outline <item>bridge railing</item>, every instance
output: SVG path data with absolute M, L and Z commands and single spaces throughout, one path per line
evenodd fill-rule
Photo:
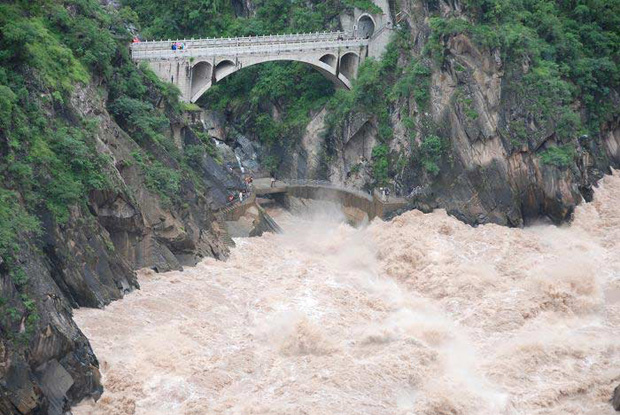
M 313 41 L 319 42 L 327 40 L 352 39 L 356 38 L 349 32 L 337 31 L 339 32 L 324 32 L 293 34 L 271 35 L 224 38 L 188 39 L 165 40 L 155 41 L 144 41 L 132 44 L 132 50 L 166 50 L 171 49 L 172 43 L 184 43 L 186 48 L 223 47 L 234 45 L 245 45 L 310 42 Z
M 301 43 L 282 43 L 230 46 L 226 47 L 202 48 L 187 48 L 183 50 L 158 49 L 152 50 L 132 50 L 132 59 L 157 59 L 193 57 L 227 56 L 261 54 L 271 54 L 324 49 L 343 47 L 355 47 L 366 46 L 369 40 L 363 39 L 350 39 L 348 40 L 336 40 L 316 41 Z

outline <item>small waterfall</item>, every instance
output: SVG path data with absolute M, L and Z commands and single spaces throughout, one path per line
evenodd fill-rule
M 235 156 L 237 160 L 241 173 L 245 173 L 245 170 L 243 166 L 242 165 L 239 155 L 235 152 Z
M 222 142 L 217 139 L 212 137 L 212 140 L 216 147 L 229 147 L 223 142 Z

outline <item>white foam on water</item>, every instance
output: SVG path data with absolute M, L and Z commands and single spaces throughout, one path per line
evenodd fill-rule
M 322 214 L 313 209 L 300 217 L 284 213 L 277 215 L 287 233 L 240 240 L 227 263 L 209 259 L 186 271 L 157 274 L 140 271 L 141 290 L 101 310 L 83 309 L 75 311 L 75 319 L 90 340 L 101 364 L 106 391 L 98 403 L 84 402 L 73 410 L 76 415 L 333 414 L 406 415 L 613 415 L 609 398 L 620 374 L 620 176 L 605 177 L 592 202 L 577 208 L 573 225 L 558 227 L 540 225 L 522 230 L 489 225 L 472 228 L 439 211 L 429 214 L 410 211 L 388 222 L 376 221 L 358 230 L 341 223 L 343 216 L 334 214 L 332 205 Z

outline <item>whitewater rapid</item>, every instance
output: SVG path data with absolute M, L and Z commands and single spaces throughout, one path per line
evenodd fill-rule
M 140 289 L 102 310 L 79 309 L 74 316 L 99 357 L 105 391 L 98 403 L 86 402 L 73 409 L 76 415 L 203 415 L 207 414 L 368 415 L 611 415 L 615 413 L 608 401 L 620 375 L 620 175 L 604 178 L 593 202 L 577 208 L 572 226 L 541 225 L 518 230 L 489 224 L 473 228 L 439 211 L 427 215 L 412 210 L 388 222 L 377 221 L 359 229 L 321 217 L 295 217 L 282 213 L 279 219 L 286 233 L 239 240 L 226 263 L 210 259 L 182 272 L 139 272 Z

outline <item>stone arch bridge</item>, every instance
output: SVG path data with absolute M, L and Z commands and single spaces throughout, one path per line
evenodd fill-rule
M 273 61 L 299 61 L 312 66 L 329 78 L 338 86 L 350 88 L 352 80 L 356 77 L 359 65 L 369 54 L 369 45 L 376 39 L 386 37 L 381 35 L 391 27 L 391 22 L 376 30 L 376 18 L 368 14 L 361 14 L 357 19 L 352 31 L 229 38 L 205 39 L 188 39 L 172 41 L 146 41 L 132 44 L 132 57 L 134 61 L 145 61 L 162 80 L 173 83 L 180 89 L 182 99 L 187 102 L 195 102 L 214 84 L 240 69 L 261 63 Z M 173 50 L 171 45 L 176 42 L 183 44 L 183 49 Z

